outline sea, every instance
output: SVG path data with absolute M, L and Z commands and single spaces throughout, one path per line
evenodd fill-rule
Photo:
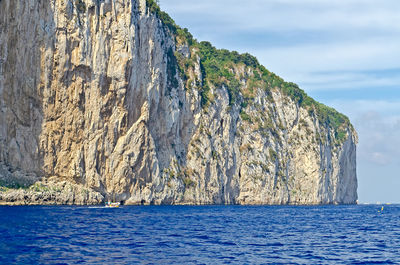
M 0 206 L 0 264 L 400 264 L 400 205 L 300 206 L 224 206 L 122 206 L 118 208 L 106 208 L 102 206 Z

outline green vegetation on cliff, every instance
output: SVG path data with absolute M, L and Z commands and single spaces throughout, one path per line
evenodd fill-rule
M 212 102 L 211 88 L 218 88 L 223 87 L 228 90 L 229 98 L 229 103 L 231 106 L 236 105 L 244 108 L 253 102 L 257 88 L 263 89 L 270 97 L 270 91 L 277 89 L 292 99 L 300 107 L 306 108 L 311 115 L 315 115 L 319 122 L 334 129 L 336 139 L 340 142 L 345 141 L 347 128 L 351 125 L 348 117 L 327 106 L 316 101 L 307 95 L 298 85 L 291 82 L 285 82 L 282 78 L 271 72 L 258 62 L 257 58 L 247 53 L 241 54 L 235 51 L 229 51 L 225 49 L 216 49 L 210 42 L 204 41 L 198 42 L 186 28 L 180 28 L 169 15 L 161 10 L 155 0 L 146 0 L 149 11 L 156 15 L 175 38 L 176 45 L 187 45 L 191 52 L 195 52 L 200 57 L 201 68 L 203 79 L 201 84 L 199 84 L 202 101 L 202 105 L 206 106 Z M 188 81 L 187 71 L 193 66 L 196 59 L 193 55 L 189 58 L 185 58 L 175 51 L 176 63 L 171 64 L 171 73 L 179 73 L 184 81 Z M 247 121 L 251 121 L 251 117 L 242 111 L 241 118 Z M 242 78 L 246 80 L 246 85 L 241 82 Z M 237 71 L 241 68 L 245 67 L 245 71 Z M 188 87 L 190 82 L 184 84 Z M 175 86 L 178 82 L 173 82 Z
M 75 5 L 77 9 L 80 13 L 82 13 L 86 12 L 86 4 L 81 0 L 75 0 Z

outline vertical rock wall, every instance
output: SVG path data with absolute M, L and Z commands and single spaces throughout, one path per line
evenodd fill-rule
M 253 104 L 245 107 L 230 103 L 228 87 L 211 87 L 212 102 L 205 107 L 202 103 L 201 86 L 204 82 L 199 52 L 185 43 L 179 43 L 155 13 L 151 12 L 145 1 L 118 0 L 44 1 L 1 0 L 0 5 L 0 173 L 4 182 L 25 179 L 30 184 L 40 179 L 40 186 L 50 187 L 49 196 L 26 200 L 20 203 L 97 203 L 104 199 L 121 200 L 128 204 L 210 204 L 214 203 L 269 204 L 282 204 L 355 203 L 357 197 L 356 160 L 356 133 L 351 126 L 345 128 L 346 136 L 344 141 L 337 141 L 334 130 L 327 125 L 321 124 L 315 116 L 276 88 L 256 88 Z M 254 74 L 251 68 L 244 65 L 234 65 L 232 70 L 239 80 L 243 90 L 249 86 L 249 78 Z M 8 189 L 0 192 L 0 200 L 18 202 L 28 193 L 31 198 L 34 191 L 30 189 L 17 193 Z M 185 74 L 194 80 L 189 86 L 178 70 L 177 56 L 193 60 L 193 66 Z M 245 119 L 241 114 L 244 110 L 252 116 L 251 120 Z

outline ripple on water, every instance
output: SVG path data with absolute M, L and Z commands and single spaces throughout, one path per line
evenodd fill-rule
M 377 212 L 381 206 L 371 205 L 361 206 L 229 206 L 176 206 L 124 207 L 117 209 L 106 209 L 102 207 L 47 207 L 43 206 L 27 207 L 0 207 L 0 264 L 39 264 L 43 263 L 74 264 L 82 263 L 95 264 L 109 263 L 114 264 L 216 264 L 220 263 L 245 264 L 264 264 L 269 262 L 279 264 L 332 264 L 363 264 L 367 263 L 382 264 L 400 264 L 400 206 L 394 205 L 386 206 L 383 215 Z

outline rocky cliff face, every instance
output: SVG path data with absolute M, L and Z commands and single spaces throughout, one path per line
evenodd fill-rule
M 98 203 L 109 199 L 123 201 L 128 204 L 296 204 L 355 203 L 357 198 L 356 159 L 356 133 L 346 117 L 314 101 L 294 84 L 285 82 L 264 68 L 250 55 L 216 49 L 206 42 L 197 43 L 186 29 L 181 29 L 151 0 L 96 0 L 42 1 L 0 0 L 0 202 L 8 204 L 35 203 L 84 204 Z

